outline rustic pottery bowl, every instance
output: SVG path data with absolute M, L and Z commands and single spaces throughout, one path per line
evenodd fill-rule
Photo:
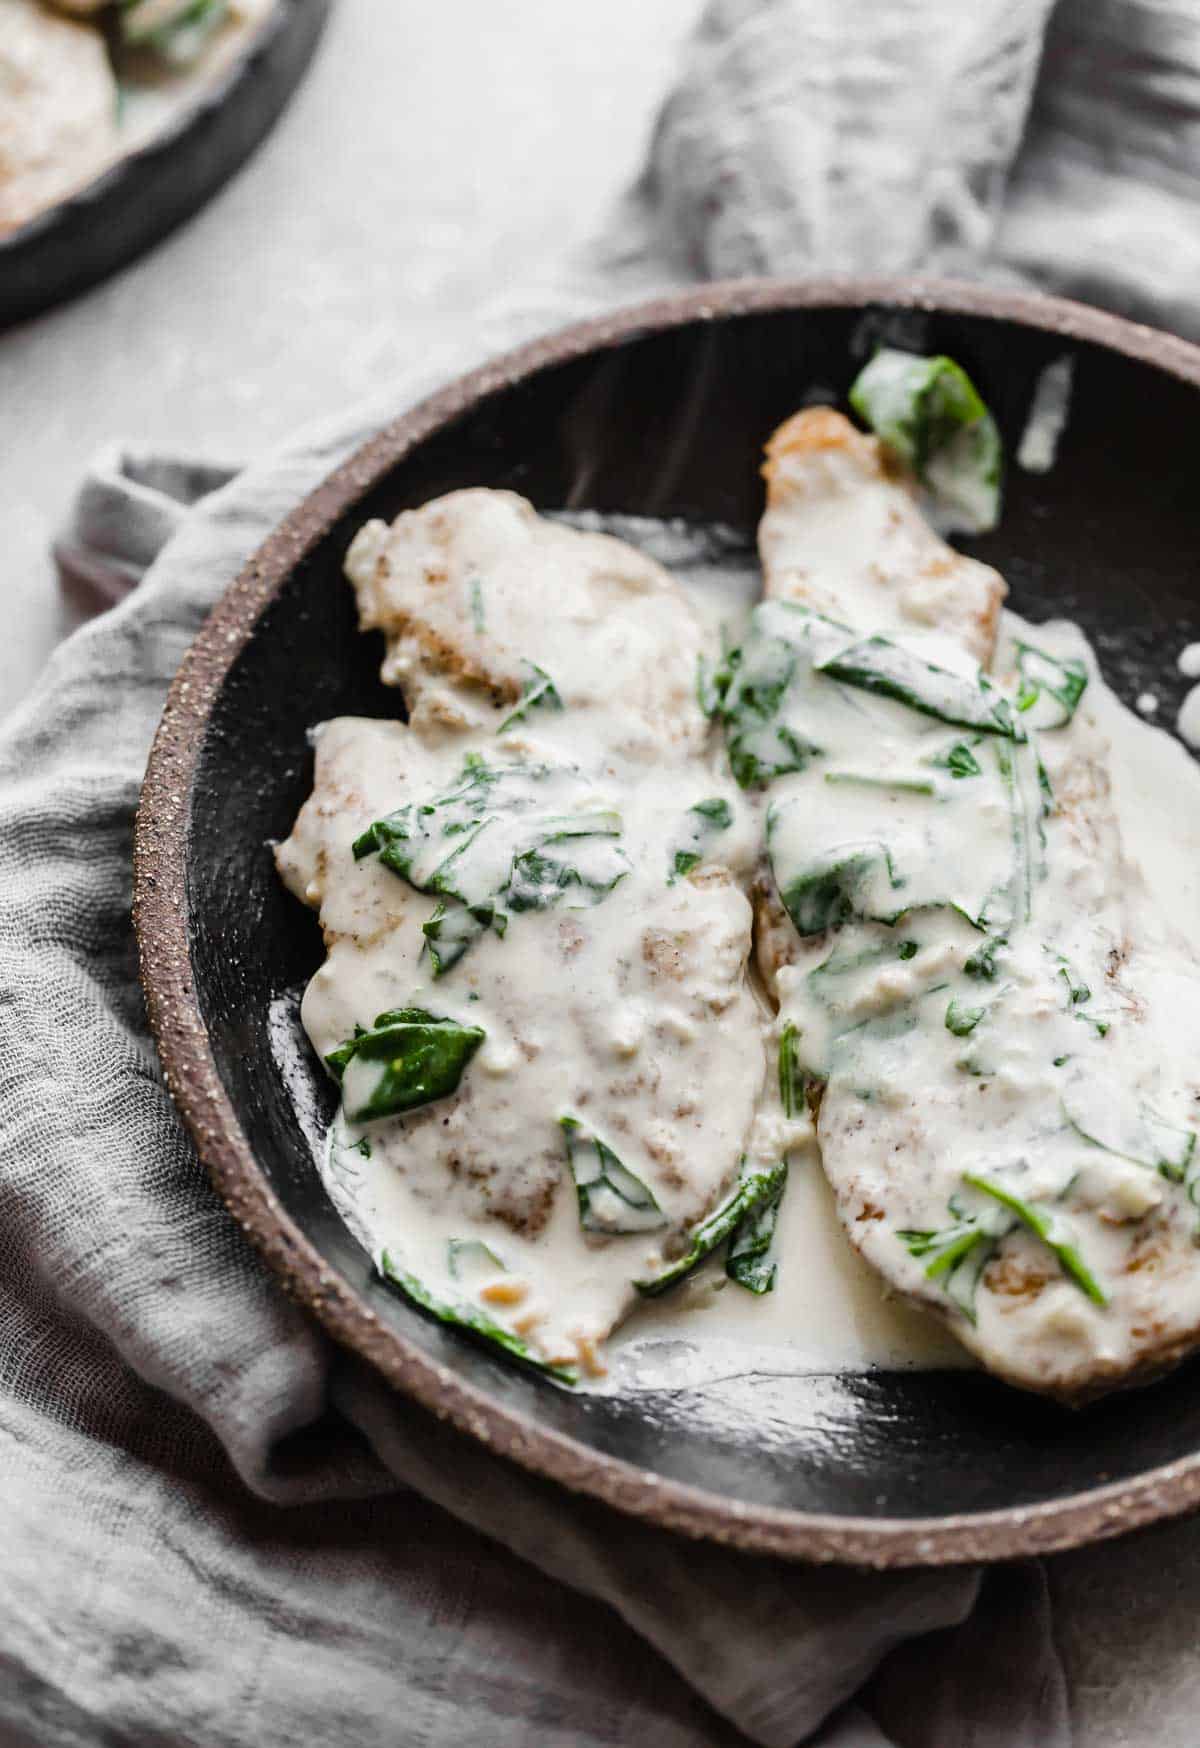
M 28 318 L 89 288 L 154 246 L 212 197 L 262 142 L 286 106 L 311 61 L 326 22 L 330 0 L 278 0 L 273 13 L 231 63 L 148 139 L 90 182 L 0 240 L 0 328 Z
M 286 834 L 312 778 L 306 729 L 337 713 L 396 715 L 397 697 L 378 686 L 379 641 L 359 636 L 341 561 L 357 526 L 461 485 L 511 486 L 545 508 L 568 506 L 724 521 L 751 532 L 762 501 L 758 462 L 763 437 L 815 387 L 843 395 L 864 353 L 880 335 L 961 360 L 987 396 L 1013 456 L 1043 367 L 1067 353 L 1075 360 L 1072 408 L 1054 467 L 1036 475 L 1010 466 L 1002 525 L 970 548 L 1006 572 L 1016 608 L 1032 617 L 1075 616 L 1091 634 L 1108 678 L 1128 701 L 1148 687 L 1175 703 L 1170 653 L 1200 634 L 1200 500 L 1195 489 L 1193 436 L 1200 418 L 1200 349 L 1067 302 L 933 282 L 834 280 L 802 284 L 738 283 L 681 294 L 543 339 L 460 380 L 384 428 L 283 523 L 222 598 L 174 683 L 149 764 L 136 837 L 136 915 L 149 1010 L 171 1090 L 222 1195 L 271 1266 L 337 1339 L 369 1360 L 396 1386 L 503 1455 L 621 1509 L 679 1530 L 785 1556 L 877 1566 L 954 1562 L 1068 1547 L 1200 1504 L 1200 1365 L 1187 1365 L 1154 1386 L 1074 1413 L 1014 1391 L 977 1372 L 889 1371 L 819 1376 L 756 1372 L 685 1387 L 603 1396 L 576 1395 L 514 1369 L 427 1318 L 383 1287 L 327 1200 L 301 1122 L 330 1106 L 329 1086 L 299 1033 L 295 995 L 321 960 L 318 928 L 276 880 L 267 841 Z

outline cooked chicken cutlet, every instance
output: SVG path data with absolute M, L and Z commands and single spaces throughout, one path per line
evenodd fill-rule
M 818 1113 L 821 1158 L 850 1241 L 890 1284 L 943 1318 L 986 1367 L 1020 1386 L 1076 1400 L 1155 1374 L 1200 1343 L 1199 1079 L 1190 1045 L 1200 1021 L 1200 965 L 1152 904 L 1123 852 L 1110 795 L 1107 742 L 1088 703 L 1086 662 L 1067 642 L 1002 639 L 990 680 L 977 665 L 991 659 L 1003 586 L 996 574 L 952 553 L 918 523 L 911 489 L 839 415 L 814 409 L 787 423 L 771 442 L 762 547 L 769 604 L 759 610 L 742 662 L 758 683 L 730 693 L 731 724 L 766 789 L 769 885 L 759 942 L 779 1003 L 780 1068 Z
M 759 543 L 767 595 L 802 602 L 833 618 L 882 633 L 932 631 L 951 639 L 979 663 L 987 665 L 993 653 L 1006 585 L 995 570 L 955 551 L 929 526 L 919 507 L 916 483 L 900 463 L 891 460 L 877 438 L 863 434 L 843 415 L 828 407 L 812 407 L 793 416 L 772 435 L 766 450 L 767 509 L 759 526 Z
M 493 732 L 528 696 L 570 712 L 574 720 L 602 718 L 615 753 L 635 757 L 690 756 L 705 746 L 708 730 L 694 693 L 703 634 L 679 586 L 664 569 L 623 542 L 602 534 L 583 533 L 539 517 L 532 505 L 510 492 L 473 489 L 448 494 L 387 524 L 374 520 L 361 529 L 348 554 L 347 571 L 358 596 L 361 627 L 383 631 L 388 648 L 382 678 L 403 688 L 412 724 L 423 732 Z
M 19 226 L 102 172 L 117 149 L 117 88 L 102 36 L 91 26 L 48 12 L 34 0 L 0 0 L 0 235 Z
M 447 1301 L 469 1290 L 456 1271 L 469 1244 L 491 1316 L 543 1363 L 595 1365 L 596 1346 L 638 1294 L 686 1251 L 694 1225 L 737 1189 L 743 1156 L 776 1159 L 787 1125 L 758 1119 L 765 1065 L 763 1017 L 745 979 L 753 919 L 745 890 L 757 856 L 756 826 L 693 695 L 700 631 L 679 584 L 618 541 L 547 524 L 511 494 L 470 490 L 362 532 L 347 560 L 367 624 L 388 633 L 387 676 L 401 685 L 412 715 L 408 724 L 336 720 L 317 734 L 315 790 L 276 859 L 291 890 L 318 910 L 329 956 L 304 996 L 303 1024 L 326 1059 L 365 1034 L 390 1034 L 377 1017 L 401 1011 L 451 1023 L 473 1052 L 456 1086 L 409 1109 L 383 1109 L 384 1072 L 347 1057 L 333 1157 L 377 1249 L 385 1231 L 409 1275 Z

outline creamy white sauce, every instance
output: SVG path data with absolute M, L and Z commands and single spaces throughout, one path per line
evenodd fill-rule
M 1200 677 L 1200 643 L 1189 643 L 1180 653 L 1177 659 L 1178 669 L 1185 677 L 1195 679 Z
M 1200 749 L 1200 686 L 1194 686 L 1187 693 L 1178 711 L 1176 722 L 1177 732 L 1189 746 Z
M 1148 692 L 1142 692 L 1136 700 L 1136 709 L 1141 716 L 1151 718 L 1156 715 L 1159 707 L 1159 700 L 1155 694 Z
M 441 1203 L 417 1196 L 402 1171 L 378 1169 L 392 1160 L 391 1144 L 375 1125 L 370 1162 L 351 1149 L 364 1132 L 352 1126 L 334 1137 L 325 1180 L 348 1225 L 373 1252 L 402 1240 L 408 1268 L 430 1281 L 441 1278 L 448 1239 L 479 1235 L 505 1256 L 505 1271 L 481 1277 L 484 1286 L 501 1286 L 513 1273 L 555 1283 L 555 1306 L 537 1305 L 564 1334 L 582 1329 L 589 1344 L 630 1307 L 633 1311 L 609 1346 L 610 1388 L 644 1388 L 712 1375 L 714 1367 L 771 1367 L 797 1372 L 966 1363 L 962 1349 L 942 1323 L 889 1294 L 880 1277 L 848 1246 L 812 1142 L 791 1136 L 791 1171 L 775 1241 L 780 1267 L 773 1293 L 756 1298 L 726 1279 L 719 1264 L 707 1264 L 671 1295 L 640 1305 L 582 1242 L 573 1198 L 560 1194 L 535 1242 L 496 1233 L 496 1226 L 458 1198 Z M 1068 625 L 1032 628 L 1005 613 L 1004 643 L 1027 636 L 1048 653 L 1083 656 L 1093 673 L 1085 704 L 1090 733 L 1113 742 L 1110 770 L 1115 807 L 1127 856 L 1140 869 L 1150 893 L 1192 941 L 1200 938 L 1200 771 L 1179 744 L 1126 709 L 1100 680 L 1081 634 Z M 622 518 L 605 523 L 670 566 L 689 586 L 709 647 L 738 639 L 758 582 L 744 555 L 722 535 Z M 503 1081 L 515 1066 L 504 1023 L 521 1004 L 505 942 L 487 941 L 473 949 L 482 1001 L 457 1004 L 449 989 L 416 982 L 405 998 L 487 1025 L 488 1039 L 470 1073 Z M 366 1000 L 363 977 L 371 956 L 357 947 L 345 975 L 320 973 L 306 1002 L 306 1023 L 323 1049 L 345 1037 L 355 1017 L 396 999 L 390 970 Z M 387 764 L 371 741 L 408 735 L 379 725 L 339 724 L 354 771 L 347 782 L 357 801 L 356 826 L 394 797 L 394 781 L 385 777 L 376 803 L 369 790 Z M 673 808 L 679 778 L 641 774 L 645 795 L 638 862 L 662 850 L 655 822 Z M 1145 1177 L 1091 1160 L 1094 1194 L 1124 1220 L 1133 1216 L 1131 1197 L 1145 1190 Z M 1047 1319 L 1047 1340 L 1070 1343 L 1088 1333 L 1090 1309 L 1060 1291 Z M 638 1002 L 609 1022 L 604 1048 L 617 1055 L 640 1046 Z M 371 889 L 354 902 L 395 906 L 407 889 L 392 874 L 359 868 Z M 523 981 L 543 988 L 554 967 L 528 974 L 542 932 L 530 927 L 519 959 Z M 928 659 L 953 661 L 951 649 L 931 630 L 913 640 Z M 745 1106 L 711 1158 L 732 1147 L 750 1119 Z M 397 1138 L 398 1155 L 409 1156 L 429 1123 Z M 706 771 L 705 793 L 720 791 L 720 760 Z M 727 1071 L 720 1049 L 707 1059 L 706 1074 Z M 752 856 L 752 830 L 739 862 L 743 868 Z M 652 1268 L 656 1249 L 647 1242 L 644 1267 Z M 576 516 L 574 526 L 593 527 L 596 519 Z M 727 786 L 733 804 L 746 799 Z M 690 912 L 690 894 L 676 893 Z M 599 1005 L 612 1008 L 609 989 Z M 403 756 L 411 764 L 411 736 Z
M 776 1236 L 779 1269 L 773 1291 L 756 1299 L 728 1281 L 719 1262 L 706 1264 L 672 1294 L 638 1307 L 608 1344 L 614 1388 L 652 1388 L 678 1381 L 681 1348 L 694 1356 L 687 1372 L 699 1382 L 717 1366 L 736 1363 L 745 1371 L 776 1367 L 792 1373 L 954 1367 L 972 1364 L 962 1347 L 942 1325 L 889 1292 L 879 1277 L 848 1245 L 814 1147 L 794 1152 Z
M 1016 457 L 1017 463 L 1026 472 L 1043 473 L 1050 471 L 1055 462 L 1060 441 L 1068 420 L 1072 390 L 1074 361 L 1070 355 L 1065 355 L 1046 366 L 1039 375 Z

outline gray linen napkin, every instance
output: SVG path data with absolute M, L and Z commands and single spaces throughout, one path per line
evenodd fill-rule
M 118 594 L 168 540 L 137 595 L 62 647 L 37 690 L 0 732 L 0 843 L 5 872 L 0 1221 L 0 1534 L 19 1607 L 0 1617 L 0 1741 L 35 1743 L 426 1744 L 794 1742 L 819 1731 L 823 1748 L 1063 1748 L 1071 1734 L 1041 1568 L 880 1577 L 796 1568 L 680 1542 L 569 1497 L 461 1440 L 330 1347 L 264 1275 L 203 1178 L 162 1088 L 142 1017 L 128 920 L 130 827 L 138 783 L 166 684 L 209 605 L 276 520 L 381 418 L 428 386 L 411 379 L 381 401 L 214 490 L 227 471 L 115 452 L 101 460 L 57 551 L 65 573 L 94 592 Z M 1101 282 L 1106 214 L 1094 205 L 1098 174 L 1133 226 L 1152 207 L 1158 227 L 1194 218 L 1195 153 L 1168 164 L 1166 117 L 1195 113 L 1199 54 L 1186 12 L 1166 6 L 1064 4 L 1022 144 L 1047 5 L 1033 1 L 877 6 L 862 0 L 718 0 L 706 12 L 637 196 L 573 288 L 575 306 L 677 272 L 951 264 L 1030 274 L 1176 316 L 1167 267 L 1124 264 Z M 1097 97 L 1079 69 L 1090 55 L 1115 88 Z M 1050 238 L 1037 216 L 1048 201 L 1070 221 Z M 1155 181 L 1141 203 L 1122 180 L 1131 170 Z M 1136 29 L 1136 64 L 1115 52 Z
M 645 251 L 655 260 L 710 277 L 818 271 L 932 271 L 1041 285 L 1192 336 L 1200 332 L 1200 8 L 1186 0 L 888 0 L 709 0 L 675 91 L 664 105 L 639 193 Z
M 0 1544 L 16 1548 L 20 1577 L 44 1597 L 56 1629 L 23 1646 L 22 1677 L 68 1689 L 107 1723 L 114 1700 L 104 1659 L 145 1627 L 146 1534 L 180 1557 L 155 1574 L 153 1671 L 124 1694 L 113 1723 L 134 1735 L 164 1717 L 164 1664 L 179 1694 L 178 1740 L 285 1741 L 304 1715 L 307 1740 L 336 1742 L 298 1708 L 318 1682 L 362 1708 L 356 1740 L 386 1742 L 416 1680 L 406 1648 L 432 1628 L 403 1586 L 381 1606 L 376 1584 L 360 1609 L 354 1589 L 286 1554 L 292 1514 L 271 1509 L 325 1499 L 372 1498 L 399 1480 L 585 1595 L 608 1603 L 751 1740 L 786 1748 L 818 1726 L 905 1638 L 962 1622 L 978 1593 L 975 1572 L 873 1576 L 798 1569 L 681 1541 L 568 1496 L 462 1439 L 332 1349 L 269 1284 L 201 1173 L 155 1072 L 137 997 L 127 919 L 129 838 L 138 784 L 168 678 L 209 604 L 282 514 L 379 421 L 359 417 L 241 475 L 194 507 L 135 596 L 66 643 L 0 741 L 0 857 L 8 857 L 14 890 L 30 887 L 30 845 L 38 845 L 35 891 L 7 920 L 9 1007 L 0 1011 L 11 1103 L 23 1116 L 4 1146 L 7 1247 L 44 1281 L 49 1299 L 17 1344 L 39 1358 L 18 1377 L 19 1404 L 0 1395 L 0 1426 L 20 1440 L 48 1409 L 64 1358 L 77 1368 L 83 1426 L 74 1426 L 66 1471 L 104 1469 L 103 1502 L 56 1509 L 60 1554 L 75 1548 L 76 1571 L 47 1560 L 38 1509 L 25 1498 L 23 1463 L 0 1498 Z M 446 1616 L 443 1708 L 429 1742 L 522 1742 L 542 1716 L 559 1716 L 563 1743 L 630 1742 L 629 1705 L 661 1703 L 663 1673 L 629 1681 L 612 1655 L 614 1698 L 574 1710 L 580 1643 L 616 1636 L 616 1621 L 595 1626 L 595 1604 L 544 1584 L 539 1619 L 509 1650 L 523 1690 L 506 1739 L 490 1711 L 500 1673 L 458 1640 L 457 1603 L 433 1593 L 423 1606 Z M 145 458 L 105 455 L 83 493 L 59 558 L 87 552 L 89 576 L 123 577 L 171 511 L 147 498 Z M 304 1635 L 285 1648 L 272 1635 L 270 1682 L 258 1684 L 248 1724 L 241 1666 L 263 1656 L 261 1622 L 245 1609 L 245 1550 L 219 1528 L 232 1513 L 271 1543 Z M 91 1385 L 101 1330 L 133 1372 L 185 1407 L 153 1409 L 111 1358 Z M 170 1429 L 175 1482 L 154 1474 L 141 1431 L 152 1416 Z M 387 1500 L 371 1512 L 390 1571 L 408 1511 Z M 470 1559 L 497 1585 L 511 1564 L 467 1538 Z M 210 486 L 214 470 L 176 466 L 166 480 L 183 493 Z M 692 1717 L 679 1741 L 733 1740 L 714 1719 Z M 227 1500 L 229 1462 L 261 1503 Z M 196 1633 L 196 1610 L 225 1608 L 220 1634 Z M 105 1681 L 72 1656 L 80 1641 L 95 1647 Z M 852 1717 L 831 1740 L 872 1742 Z M 388 1675 L 363 1660 L 384 1650 L 396 1662 Z M 125 518 L 113 514 L 127 471 L 131 479 Z M 269 1736 L 265 1709 L 282 1708 Z

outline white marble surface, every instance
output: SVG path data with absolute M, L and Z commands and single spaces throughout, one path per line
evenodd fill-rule
M 25 693 L 71 616 L 58 597 L 47 549 L 77 477 L 94 449 L 113 438 L 142 439 L 223 457 L 248 458 L 286 439 L 296 426 L 369 394 L 406 358 L 468 325 L 499 288 L 513 289 L 597 229 L 610 202 L 637 169 L 654 109 L 700 0 L 436 0 L 335 0 L 333 18 L 307 83 L 258 156 L 197 218 L 138 264 L 82 299 L 0 336 L 0 545 L 6 573 L 6 637 L 0 641 L 0 710 Z

